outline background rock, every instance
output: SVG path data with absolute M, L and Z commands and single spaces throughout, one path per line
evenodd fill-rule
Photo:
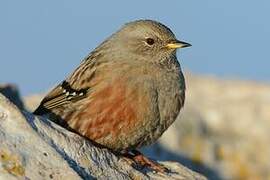
M 24 105 L 21 99 L 21 97 L 18 89 L 16 85 L 12 84 L 2 84 L 4 85 L 0 85 L 0 93 L 1 93 L 5 96 L 13 103 L 19 107 L 20 109 L 24 109 Z
M 270 179 L 270 107 L 270 86 L 254 82 L 231 80 L 225 80 L 208 77 L 201 77 L 188 75 L 187 78 L 187 95 L 185 107 L 179 118 L 174 124 L 162 137 L 159 142 L 159 146 L 161 150 L 155 150 L 160 153 L 152 153 L 153 157 L 163 156 L 167 160 L 176 159 L 196 171 L 200 172 L 205 175 L 210 179 L 263 179 Z M 156 149 L 157 146 L 151 147 Z

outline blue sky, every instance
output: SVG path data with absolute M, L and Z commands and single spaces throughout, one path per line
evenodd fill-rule
M 153 0 L 145 1 L 141 0 L 133 1 L 108 1 L 102 0 L 93 2 L 88 0 L 73 1 L 69 0 L 62 1 L 48 0 L 44 1 L 32 0 L 17 1 L 13 0 L 1 0 L 0 5 L 0 83 L 11 82 L 17 84 L 24 95 L 35 93 L 45 92 L 57 83 L 63 80 L 80 62 L 83 57 L 123 24 L 129 21 L 139 19 L 154 19 L 160 21 L 170 27 L 179 39 L 189 42 L 194 46 L 177 53 L 184 70 L 193 72 L 197 74 L 209 74 L 224 78 L 230 78 L 247 79 L 270 82 L 270 49 L 269 45 L 270 41 L 270 1 L 264 0 L 253 1 L 249 0 L 228 0 L 224 1 L 208 0 L 200 1 L 191 0 L 185 1 L 181 0 L 159 1 Z

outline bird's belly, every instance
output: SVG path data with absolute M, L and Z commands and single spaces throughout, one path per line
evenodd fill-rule
M 174 94 L 176 95 L 171 94 L 173 98 L 174 95 L 176 97 L 172 99 L 168 98 L 165 103 L 170 105 L 170 107 L 163 108 L 159 108 L 159 112 L 160 114 L 159 118 L 158 123 L 155 123 L 151 124 L 151 131 L 146 132 L 144 138 L 139 145 L 139 147 L 152 144 L 156 142 L 161 135 L 165 132 L 176 119 L 182 107 L 182 101 L 181 103 L 182 95 L 180 94 Z
M 138 86 L 138 84 L 130 85 L 127 86 L 126 82 L 120 80 L 113 82 L 113 85 L 107 85 L 101 88 L 96 94 L 94 90 L 89 98 L 92 100 L 86 99 L 73 106 L 81 110 L 74 110 L 72 114 L 68 117 L 63 117 L 67 122 L 70 128 L 73 129 L 80 134 L 104 146 L 117 151 L 135 148 L 141 143 L 153 128 L 154 124 L 158 122 L 157 100 L 153 91 L 146 86 Z
M 156 141 L 175 119 L 180 110 L 179 99 L 179 92 L 174 90 L 169 90 L 169 94 L 164 94 L 163 91 L 158 92 L 156 85 L 151 79 L 141 78 L 142 80 L 128 85 L 129 81 L 125 79 L 124 80 L 118 79 L 110 85 L 107 84 L 98 91 L 93 90 L 93 93 L 85 101 L 87 102 L 81 102 L 75 105 L 75 108 L 79 108 L 81 110 L 74 110 L 72 116 L 65 118 L 69 126 L 80 134 L 106 147 L 116 151 L 138 148 L 145 145 L 151 144 Z M 81 103 L 84 107 L 79 107 Z
M 163 115 L 163 109 L 156 108 L 158 105 L 157 99 L 153 102 L 149 101 L 149 99 L 145 97 L 140 97 L 136 91 L 123 99 L 123 94 L 118 96 L 114 96 L 114 98 L 110 98 L 111 94 L 100 92 L 105 96 L 99 100 L 91 101 L 88 105 L 84 107 L 82 111 L 74 110 L 70 111 L 70 113 L 63 113 L 68 116 L 62 117 L 68 125 L 68 127 L 78 133 L 103 146 L 111 149 L 115 151 L 129 150 L 139 148 L 153 143 L 162 135 L 175 119 L 180 109 L 178 102 L 174 100 L 172 101 L 168 99 L 166 102 L 174 107 L 179 107 L 178 111 L 172 110 L 173 111 L 168 110 L 164 111 L 170 116 Z M 80 105 L 76 103 L 76 107 L 81 109 Z
M 158 110 L 159 114 L 158 121 L 159 122 L 152 124 L 151 130 L 152 129 L 145 138 L 144 143 L 141 145 L 148 145 L 154 143 L 169 127 L 176 119 L 179 113 L 181 108 L 183 107 L 185 99 L 185 81 L 182 72 L 169 74 L 167 74 L 159 76 L 159 81 L 157 82 L 158 100 Z

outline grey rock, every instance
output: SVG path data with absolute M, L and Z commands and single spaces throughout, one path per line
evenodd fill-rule
M 25 108 L 24 107 L 23 100 L 22 102 L 21 97 L 18 89 L 16 85 L 14 84 L 2 84 L 4 85 L 0 85 L 0 93 L 1 93 L 5 96 L 12 102 L 16 105 L 21 109 Z

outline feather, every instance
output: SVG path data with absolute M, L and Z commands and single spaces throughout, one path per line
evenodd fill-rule
M 39 115 L 45 114 L 49 112 L 52 109 L 54 109 L 69 103 L 72 102 L 77 101 L 85 97 L 89 91 L 91 89 L 89 88 L 84 88 L 79 90 L 73 89 L 67 81 L 63 81 L 62 83 L 55 88 L 44 98 L 40 104 L 40 105 L 34 112 L 34 114 Z

